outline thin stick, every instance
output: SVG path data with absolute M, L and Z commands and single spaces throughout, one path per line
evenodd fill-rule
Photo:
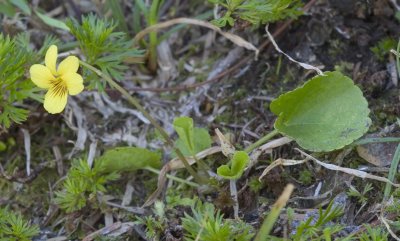
M 189 186 L 196 187 L 196 188 L 200 186 L 199 184 L 183 179 L 169 174 L 166 174 L 166 177 L 172 180 L 189 185 Z M 146 167 L 145 169 L 152 172 L 157 174 L 160 175 L 161 173 L 161 171 L 151 167 Z
M 381 221 L 385 226 L 389 233 L 391 234 L 392 238 L 397 239 L 395 240 L 400 241 L 400 238 L 398 237 L 397 236 L 392 230 L 390 227 L 390 226 L 387 222 L 385 218 L 381 215 L 379 218 Z
M 289 55 L 285 53 L 285 52 L 281 50 L 276 42 L 273 37 L 268 30 L 268 25 L 266 25 L 265 30 L 267 34 L 268 37 L 276 50 L 277 51 L 285 56 L 291 61 L 299 65 L 305 69 L 309 70 L 313 70 L 317 72 L 319 76 L 320 75 L 322 76 L 324 75 L 321 69 L 318 68 L 309 64 L 296 60 Z
M 245 152 L 249 153 L 250 152 L 260 146 L 265 143 L 272 138 L 278 134 L 280 133 L 275 129 L 269 133 L 268 134 L 264 136 L 256 142 L 252 144 L 245 149 Z
M 351 175 L 359 177 L 364 179 L 365 178 L 376 180 L 378 181 L 387 183 L 396 187 L 400 187 L 400 184 L 397 184 L 384 177 L 376 176 L 363 171 L 338 166 L 331 164 L 325 163 L 308 154 L 301 150 L 297 148 L 294 149 L 296 150 L 310 159 L 314 161 L 318 164 L 326 168 L 331 170 L 343 172 Z

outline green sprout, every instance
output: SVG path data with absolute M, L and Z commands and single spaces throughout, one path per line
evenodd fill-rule
M 239 207 L 238 200 L 236 182 L 236 180 L 240 178 L 242 175 L 249 161 L 249 157 L 247 153 L 243 151 L 236 151 L 233 156 L 231 161 L 230 162 L 230 166 L 228 165 L 221 165 L 217 170 L 217 174 L 222 177 L 230 180 L 230 191 L 234 201 L 235 202 L 234 207 L 234 215 L 237 220 L 238 218 Z

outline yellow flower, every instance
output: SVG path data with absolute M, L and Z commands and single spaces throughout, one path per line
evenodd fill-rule
M 54 114 L 62 112 L 67 104 L 68 95 L 78 95 L 84 88 L 82 76 L 77 73 L 79 66 L 79 59 L 74 56 L 69 56 L 58 65 L 58 68 L 56 68 L 57 57 L 58 53 L 57 46 L 53 45 L 49 47 L 46 53 L 45 60 L 45 65 L 36 64 L 31 66 L 30 71 L 31 80 L 39 87 L 48 90 L 44 99 L 44 107 L 49 113 Z

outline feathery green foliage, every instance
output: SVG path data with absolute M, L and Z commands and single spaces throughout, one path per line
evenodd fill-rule
M 155 201 L 153 211 L 154 215 L 143 217 L 145 218 L 137 217 L 136 223 L 141 224 L 146 226 L 146 237 L 152 240 L 159 240 L 162 233 L 165 229 L 167 225 L 167 218 L 165 215 L 165 204 L 159 201 Z
M 253 25 L 257 26 L 261 24 L 265 24 L 270 23 L 289 18 L 295 18 L 303 13 L 299 10 L 302 5 L 301 1 L 297 0 L 209 0 L 210 3 L 221 5 L 224 9 L 226 11 L 222 17 L 211 21 L 216 25 L 220 27 L 224 27 L 228 24 L 232 27 L 237 19 L 241 19 L 251 23 Z
M 239 220 L 224 220 L 222 215 L 219 210 L 217 211 L 212 203 L 202 203 L 201 201 L 197 201 L 195 205 L 192 206 L 192 215 L 185 214 L 185 218 L 182 218 L 182 223 L 184 231 L 185 239 L 187 241 L 199 240 L 200 241 L 219 241 L 223 240 L 240 241 L 245 241 L 250 240 L 254 235 L 254 233 L 251 226 Z
M 392 38 L 387 37 L 382 39 L 374 46 L 370 48 L 371 50 L 377 58 L 378 60 L 383 61 L 385 57 L 389 54 L 391 49 L 395 49 L 397 44 L 396 40 L 395 40 Z
M 68 213 L 74 211 L 79 210 L 87 205 L 89 199 L 97 194 L 97 192 L 105 192 L 106 190 L 105 186 L 106 182 L 115 180 L 119 178 L 118 174 L 114 172 L 107 174 L 103 174 L 101 167 L 97 166 L 90 168 L 86 161 L 82 160 L 78 160 L 73 163 L 71 168 L 68 173 L 67 178 L 63 185 L 63 190 L 56 192 L 56 198 L 55 200 L 58 205 Z
M 17 241 L 27 241 L 32 240 L 32 237 L 38 234 L 39 230 L 38 226 L 34 225 L 30 225 L 28 221 L 24 220 L 22 216 L 6 209 L 0 209 L 0 240 Z
M 318 215 L 309 217 L 308 219 L 300 223 L 295 232 L 292 236 L 292 240 L 296 241 L 311 240 L 326 240 L 325 237 L 331 237 L 332 235 L 337 233 L 343 229 L 343 225 L 336 224 L 327 226 L 328 223 L 339 217 L 343 214 L 343 208 L 337 206 L 333 206 L 333 202 L 331 202 L 324 211 L 321 206 L 319 210 Z
M 20 34 L 13 38 L 0 34 L 0 89 L 3 91 L 0 91 L 0 127 L 9 128 L 13 122 L 19 124 L 26 120 L 28 115 L 29 111 L 22 107 L 23 102 L 28 98 L 34 99 L 42 103 L 42 97 L 39 93 L 40 89 L 36 87 L 26 76 L 26 70 L 28 66 L 37 61 L 44 55 L 45 50 L 52 44 L 57 43 L 57 39 L 52 36 L 47 36 L 38 52 L 36 53 L 29 47 L 30 43 L 30 39 L 28 34 Z
M 357 198 L 357 201 L 361 204 L 367 203 L 368 199 L 367 193 L 371 191 L 373 188 L 371 183 L 367 183 L 363 189 L 363 191 L 361 192 L 356 189 L 352 186 L 350 186 L 350 188 L 348 192 L 347 191 L 348 196 Z
M 82 25 L 76 19 L 68 19 L 66 23 L 69 28 L 71 33 L 75 36 L 79 43 L 80 48 L 86 58 L 86 62 L 101 69 L 102 72 L 117 80 L 121 80 L 123 77 L 123 72 L 129 68 L 122 61 L 128 57 L 139 57 L 143 52 L 133 48 L 133 42 L 129 39 L 127 34 L 123 32 L 115 32 L 116 25 L 113 21 L 109 21 L 101 19 L 90 13 L 89 15 L 82 17 Z M 95 73 L 84 69 L 85 79 L 90 81 L 88 88 L 97 88 L 102 91 L 105 87 L 105 82 L 98 79 Z
M 35 94 L 38 89 L 34 88 L 34 84 L 25 77 L 25 70 L 29 60 L 33 56 L 25 48 L 21 48 L 16 40 L 2 34 L 0 34 L 0 89 L 2 90 L 0 93 L 0 125 L 6 128 L 10 127 L 11 123 L 14 122 L 19 124 L 27 119 L 28 111 L 20 106 L 25 99 L 29 97 L 36 97 Z
M 362 233 L 358 236 L 358 240 L 363 241 L 387 241 L 389 233 L 387 232 L 382 228 L 376 227 L 378 228 L 373 228 L 369 225 L 366 225 L 366 227 L 367 231 Z
M 362 241 L 387 241 L 388 239 L 388 232 L 379 227 L 374 227 L 374 228 L 369 225 L 365 225 L 366 229 L 366 232 L 364 232 L 359 235 L 357 240 Z

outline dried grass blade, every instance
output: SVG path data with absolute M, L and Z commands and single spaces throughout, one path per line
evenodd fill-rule
M 217 32 L 237 45 L 246 49 L 254 51 L 257 59 L 259 51 L 254 45 L 239 36 L 229 33 L 223 31 L 218 27 L 206 21 L 196 19 L 184 18 L 178 18 L 170 20 L 164 22 L 153 25 L 150 26 L 136 34 L 133 42 L 137 44 L 143 37 L 149 33 L 158 31 L 165 28 L 178 24 L 188 24 L 200 26 L 208 28 L 213 30 Z
M 217 127 L 215 130 L 215 131 L 219 139 L 222 151 L 223 154 L 227 157 L 232 157 L 234 153 L 236 150 L 235 148 L 229 141 L 220 131 Z
M 385 218 L 381 215 L 379 218 L 381 221 L 385 226 L 388 231 L 392 237 L 393 238 L 398 241 L 400 241 L 400 239 L 393 231 L 390 227 L 389 223 L 388 223 L 386 218 Z
M 165 185 L 167 176 L 166 177 L 167 173 L 173 170 L 185 168 L 184 164 L 183 164 L 179 158 L 174 158 L 165 165 L 163 167 L 160 171 L 157 188 L 149 197 L 143 205 L 142 207 L 147 207 L 153 204 L 161 193 Z M 202 159 L 208 156 L 222 151 L 222 147 L 212 147 L 207 149 L 196 154 L 196 159 Z M 187 160 L 190 165 L 192 165 L 196 162 L 195 158 L 191 157 L 186 157 Z
M 305 156 L 314 161 L 318 164 L 330 170 L 343 172 L 347 174 L 359 177 L 364 179 L 365 178 L 376 180 L 382 182 L 384 182 L 396 187 L 400 187 L 400 184 L 396 184 L 384 177 L 381 177 L 370 174 L 366 172 L 353 169 L 349 168 L 346 168 L 338 166 L 332 164 L 328 164 L 321 161 L 297 148 L 295 148 L 295 149 Z
M 274 168 L 278 166 L 288 166 L 297 165 L 305 163 L 309 159 L 301 160 L 291 160 L 279 158 L 279 159 L 276 160 L 267 167 L 260 176 L 259 179 L 259 181 L 266 175 Z
M 282 54 L 286 56 L 289 60 L 295 63 L 296 63 L 305 69 L 309 70 L 313 70 L 317 72 L 319 76 L 320 75 L 324 75 L 322 71 L 318 68 L 309 64 L 298 61 L 294 59 L 290 56 L 281 50 L 275 41 L 273 36 L 272 36 L 268 30 L 268 25 L 266 25 L 265 30 L 269 39 L 274 46 L 276 50 L 277 51 Z
M 29 131 L 23 128 L 21 128 L 22 134 L 23 132 L 24 142 L 24 147 L 26 155 L 26 165 L 27 177 L 29 177 L 31 173 L 31 140 Z
M 272 149 L 282 146 L 291 142 L 293 140 L 287 137 L 281 137 L 283 138 L 276 139 L 269 142 L 261 146 L 253 151 L 250 156 L 250 160 L 251 160 L 249 165 L 248 168 L 250 168 L 256 164 L 260 155 L 265 152 L 272 151 Z

